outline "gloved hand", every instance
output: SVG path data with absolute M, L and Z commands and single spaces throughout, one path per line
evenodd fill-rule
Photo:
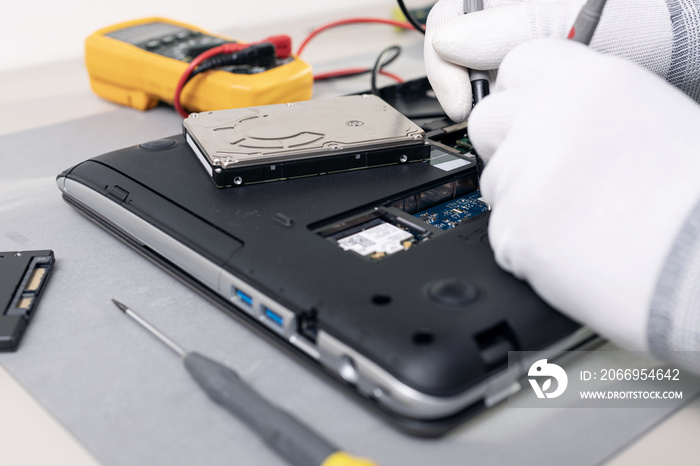
M 493 70 L 498 68 L 505 54 L 519 44 L 534 38 L 567 36 L 585 0 L 484 0 L 484 10 L 464 15 L 463 0 L 440 0 L 432 9 L 427 20 L 424 56 L 427 76 L 441 104 L 449 117 L 456 121 L 464 121 L 471 109 L 472 94 L 468 75 L 464 67 L 482 70 Z M 671 67 L 675 39 L 681 40 L 683 35 L 676 31 L 676 39 L 666 0 L 609 0 L 590 46 L 599 51 L 627 58 L 666 78 Z M 694 48 L 686 43 L 680 53 L 685 55 Z M 678 9 L 693 9 L 697 13 L 698 5 L 678 7 Z M 689 18 L 694 18 L 696 28 L 698 18 L 690 14 Z M 678 26 L 685 23 L 678 19 Z
M 493 93 L 476 106 L 468 122 L 471 140 L 487 164 L 480 181 L 482 194 L 492 207 L 488 234 L 499 265 L 530 284 L 548 303 L 622 346 L 636 350 L 700 350 L 700 151 L 700 105 L 655 75 L 626 60 L 600 54 L 572 41 L 542 38 L 517 47 L 504 59 Z

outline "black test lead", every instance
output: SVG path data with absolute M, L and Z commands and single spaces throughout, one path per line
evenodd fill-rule
M 291 415 L 265 399 L 239 377 L 234 371 L 219 363 L 198 353 L 186 351 L 125 305 L 113 299 L 113 303 L 121 310 L 181 357 L 188 372 L 212 400 L 236 416 L 259 435 L 264 441 L 290 463 L 299 466 L 313 465 L 326 466 L 372 466 L 376 464 L 368 460 L 356 458 L 342 451 Z
M 488 71 L 469 69 L 472 92 L 472 106 L 475 106 L 476 104 L 490 93 L 488 75 Z M 483 0 L 464 0 L 464 13 L 467 14 L 483 10 Z

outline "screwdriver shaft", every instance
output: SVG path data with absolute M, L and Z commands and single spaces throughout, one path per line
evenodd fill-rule
M 160 341 L 184 359 L 188 352 L 165 335 L 144 319 L 130 309 L 125 305 L 112 298 L 112 301 L 117 307 L 147 330 Z

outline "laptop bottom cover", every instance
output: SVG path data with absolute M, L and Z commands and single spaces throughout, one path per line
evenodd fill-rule
M 487 237 L 488 209 L 478 196 L 478 174 L 475 160 L 441 144 L 432 144 L 430 161 L 222 189 L 216 188 L 180 134 L 95 157 L 63 172 L 57 179 L 65 199 L 98 223 L 202 290 L 217 301 L 334 375 L 409 431 L 426 435 L 439 434 L 470 415 L 501 400 L 516 389 L 526 363 L 508 369 L 508 351 L 537 351 L 549 357 L 589 340 L 592 333 L 549 307 L 524 283 L 497 267 Z

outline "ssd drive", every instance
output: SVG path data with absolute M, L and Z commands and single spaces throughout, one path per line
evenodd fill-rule
M 430 157 L 430 147 L 425 141 L 425 131 L 378 97 L 371 95 L 358 95 L 282 104 L 190 114 L 183 122 L 183 133 L 188 143 L 218 187 L 229 187 L 306 176 L 422 161 Z
M 39 298 L 45 287 L 54 263 L 54 255 L 52 250 L 42 250 L 40 251 L 0 252 L 0 351 L 12 351 L 16 350 L 38 303 Z

